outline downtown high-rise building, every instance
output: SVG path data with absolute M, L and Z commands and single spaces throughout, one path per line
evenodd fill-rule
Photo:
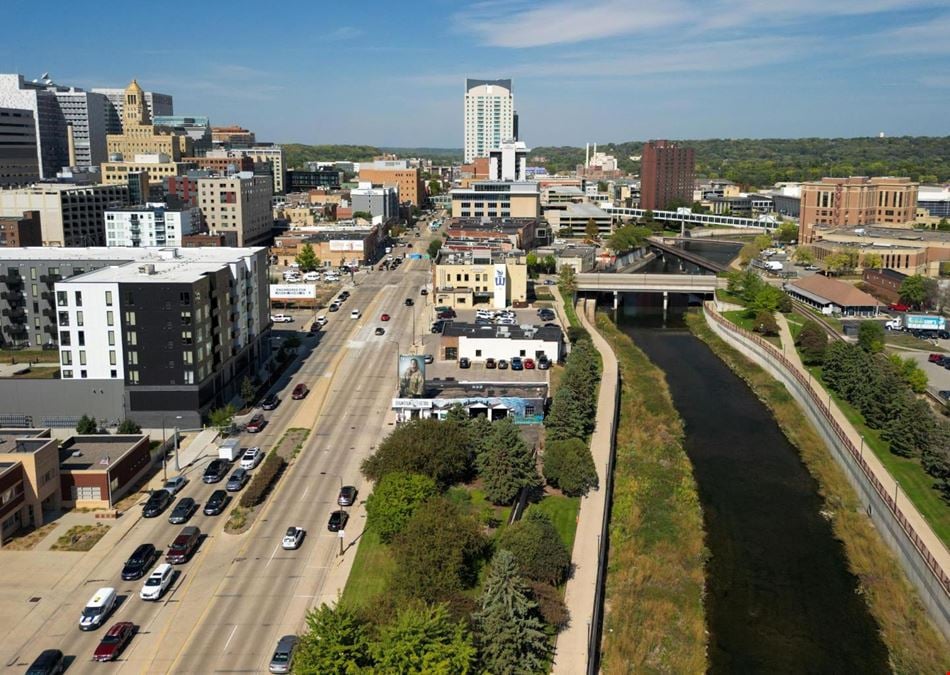
M 495 80 L 466 79 L 464 102 L 464 162 L 471 163 L 478 157 L 487 157 L 490 151 L 500 148 L 503 142 L 515 140 L 517 136 L 511 79 Z
M 641 168 L 640 209 L 661 210 L 675 204 L 689 206 L 692 202 L 695 174 L 695 157 L 693 148 L 686 148 L 665 140 L 652 140 L 644 145 L 641 158 Z
M 108 99 L 111 105 L 107 121 L 107 134 L 121 134 L 123 130 L 124 111 L 126 90 L 122 88 L 93 88 L 92 92 L 102 94 Z M 173 99 L 171 95 L 148 91 L 144 91 L 143 96 L 149 122 L 158 116 L 174 116 L 173 105 Z

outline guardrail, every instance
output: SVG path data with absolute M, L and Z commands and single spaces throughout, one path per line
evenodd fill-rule
M 946 595 L 950 599 L 950 578 L 907 519 L 897 504 L 895 497 L 884 487 L 863 458 L 863 453 L 854 445 L 834 418 L 829 407 L 816 392 L 810 380 L 805 378 L 797 368 L 777 349 L 765 340 L 751 332 L 737 326 L 720 315 L 708 301 L 705 307 L 707 316 L 729 331 L 735 333 L 752 342 L 785 370 L 788 375 L 796 380 L 807 394 L 813 407 L 821 414 L 823 420 L 832 431 L 837 440 L 860 468 L 865 479 L 886 506 L 903 533 L 911 544 Z

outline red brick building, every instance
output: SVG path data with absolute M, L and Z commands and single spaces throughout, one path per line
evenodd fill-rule
M 675 200 L 689 206 L 692 202 L 695 174 L 695 157 L 693 148 L 685 148 L 665 140 L 654 140 L 645 144 L 642 151 L 640 177 L 641 176 L 640 209 L 664 210 Z

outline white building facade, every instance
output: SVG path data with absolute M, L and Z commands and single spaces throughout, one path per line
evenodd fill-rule
M 502 142 L 498 148 L 489 151 L 489 179 L 497 181 L 527 181 L 527 156 L 529 151 L 524 142 L 509 140 Z
M 486 80 L 466 79 L 464 101 L 464 163 L 472 163 L 475 158 L 488 156 L 489 151 L 499 148 L 502 142 L 516 138 L 514 119 L 515 114 L 511 80 Z
M 161 202 L 142 206 L 108 210 L 105 215 L 106 237 L 106 245 L 110 247 L 118 246 L 135 247 L 168 246 L 181 246 L 183 236 L 199 233 L 201 229 L 201 212 L 197 207 L 179 210 L 169 209 Z

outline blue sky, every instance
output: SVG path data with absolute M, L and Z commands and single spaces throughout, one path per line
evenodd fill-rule
M 57 82 L 85 87 L 123 86 L 134 76 L 144 88 L 173 94 L 177 114 L 209 114 L 213 124 L 239 124 L 256 131 L 260 140 L 314 143 L 360 143 L 391 146 L 461 147 L 463 78 L 512 78 L 523 138 L 531 147 L 654 138 L 769 137 L 893 135 L 947 135 L 950 131 L 950 4 L 945 0 L 592 0 L 581 2 L 534 2 L 490 0 L 465 4 L 446 0 L 350 3 L 276 2 L 135 3 L 5 0 L 0 32 L 0 72 L 19 72 L 31 78 L 48 70 Z

